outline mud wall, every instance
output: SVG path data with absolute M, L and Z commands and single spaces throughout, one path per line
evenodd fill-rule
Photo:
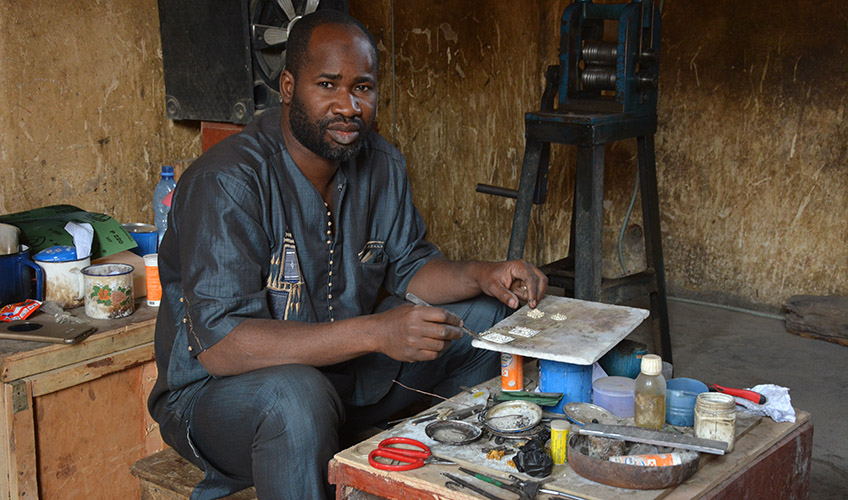
M 659 110 L 660 127 L 656 139 L 665 264 L 670 294 L 762 309 L 777 309 L 791 294 L 848 294 L 848 135 L 845 116 L 848 39 L 848 5 L 841 2 L 693 1 L 664 1 Z M 474 193 L 477 182 L 516 188 L 523 156 L 523 112 L 538 109 L 546 66 L 555 63 L 559 16 L 567 2 L 431 1 L 394 2 L 394 37 L 391 22 L 392 1 L 383 2 L 352 2 L 352 10 L 378 34 L 383 51 L 381 130 L 406 153 L 414 191 L 433 238 L 450 257 L 496 259 L 505 257 L 514 206 L 513 201 Z M 566 255 L 574 170 L 574 147 L 553 147 L 547 204 L 533 209 L 525 257 L 536 263 L 547 263 Z M 630 202 L 635 174 L 635 141 L 623 141 L 606 147 L 604 275 L 622 274 L 616 240 Z M 623 247 L 625 266 L 630 272 L 643 266 L 637 228 L 627 232 Z M 640 223 L 639 200 L 629 222 Z M 394 68 L 389 64 L 394 41 Z
M 121 222 L 153 222 L 151 200 L 160 165 L 201 153 L 198 123 L 177 123 L 164 119 L 164 87 L 156 0 L 104 0 L 97 2 L 74 0 L 59 3 L 0 0 L 0 179 L 0 213 L 11 213 L 53 204 L 68 204 L 113 216 Z
M 786 2 L 710 0 L 664 1 L 657 161 L 666 270 L 670 294 L 760 308 L 777 308 L 791 294 L 848 294 L 848 145 L 845 112 L 848 40 L 848 4 L 835 0 Z M 173 121 L 164 118 L 164 93 L 156 0 L 71 1 L 60 4 L 0 0 L 0 174 L 0 214 L 66 202 L 127 221 L 152 221 L 150 198 L 160 165 L 200 154 L 199 124 Z M 556 62 L 559 17 L 568 0 L 461 0 L 350 0 L 351 11 L 371 28 L 379 42 L 382 60 L 379 129 L 405 152 L 416 199 L 435 241 L 452 258 L 500 259 L 505 257 L 514 204 L 511 200 L 474 193 L 478 182 L 517 188 L 523 152 L 523 113 L 539 108 L 545 67 Z M 552 153 L 548 203 L 533 209 L 525 258 L 541 265 L 567 253 L 575 148 L 557 145 Z M 605 181 L 605 275 L 621 274 L 615 243 L 630 200 L 635 174 L 635 143 L 628 141 L 608 145 Z M 637 229 L 625 239 L 625 266 L 630 272 L 640 267 Z M 640 222 L 638 200 L 630 223 Z

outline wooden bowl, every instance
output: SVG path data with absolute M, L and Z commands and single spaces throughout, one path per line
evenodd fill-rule
M 572 434 L 568 441 L 568 463 L 574 471 L 585 478 L 599 483 L 621 488 L 636 489 L 662 489 L 678 485 L 692 476 L 697 470 L 699 462 L 699 454 L 694 454 L 692 459 L 678 465 L 654 467 L 622 464 L 588 456 L 589 435 Z

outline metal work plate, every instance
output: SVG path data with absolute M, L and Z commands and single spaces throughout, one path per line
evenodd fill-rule
M 526 305 L 486 331 L 514 338 L 507 343 L 497 343 L 479 339 L 471 343 L 476 347 L 501 352 L 560 362 L 582 365 L 591 365 L 635 329 L 649 314 L 648 310 L 554 296 L 547 296 L 539 302 L 536 310 L 545 314 L 540 317 L 527 316 L 530 308 Z M 539 331 L 531 336 L 521 336 L 529 330 Z

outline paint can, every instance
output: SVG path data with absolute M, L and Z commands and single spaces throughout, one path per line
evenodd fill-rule
M 501 360 L 502 391 L 521 391 L 524 389 L 523 376 L 523 356 L 506 353 L 501 353 Z
M 563 415 L 563 405 L 572 402 L 591 402 L 592 386 L 592 365 L 581 365 L 540 359 L 539 364 L 540 392 L 547 392 L 563 393 L 563 397 L 556 406 L 545 407 L 546 411 Z

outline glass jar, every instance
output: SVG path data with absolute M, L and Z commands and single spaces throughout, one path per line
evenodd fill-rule
M 732 452 L 734 446 L 736 431 L 736 405 L 735 398 L 729 394 L 707 392 L 698 395 L 694 409 L 694 432 L 696 437 L 721 441 L 727 443 L 726 453 Z
M 662 361 L 659 355 L 643 355 L 641 363 L 641 373 L 637 376 L 635 384 L 634 413 L 634 421 L 637 426 L 647 428 L 660 429 L 664 426 L 666 413 L 666 382 L 662 374 Z

